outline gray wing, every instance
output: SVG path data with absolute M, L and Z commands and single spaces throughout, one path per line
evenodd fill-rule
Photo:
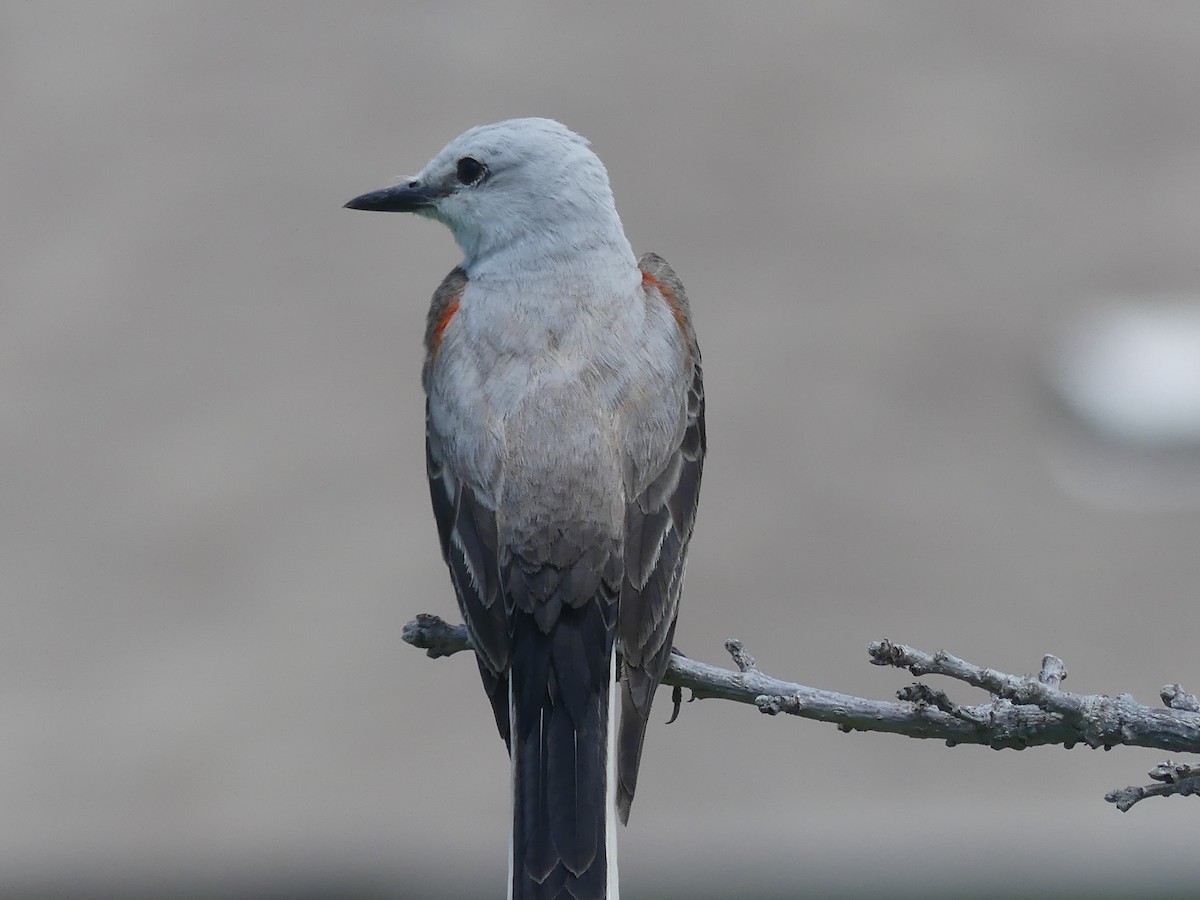
M 511 657 L 511 635 L 499 576 L 495 513 L 481 504 L 473 491 L 455 480 L 442 464 L 438 450 L 439 441 L 427 417 L 427 468 L 432 502 L 443 556 L 449 569 L 461 612 L 476 651 L 477 662 L 501 737 L 509 742 L 508 670 Z
M 502 739 L 509 742 L 508 671 L 511 658 L 511 635 L 498 565 L 498 546 L 495 511 L 487 508 L 470 488 L 457 481 L 443 463 L 441 439 L 431 421 L 427 400 L 426 411 L 427 474 L 442 554 L 449 568 L 461 612 L 473 642 L 480 671 Z M 425 338 L 426 358 L 423 376 L 427 391 L 442 332 L 454 313 L 467 280 L 464 272 L 456 267 L 444 280 L 435 293 L 430 307 Z
M 693 376 L 686 397 L 686 428 L 681 443 L 658 477 L 626 507 L 625 576 L 621 590 L 617 627 L 623 655 L 620 731 L 618 742 L 618 810 L 623 821 L 627 821 L 635 789 L 640 758 L 653 697 L 668 665 L 680 599 L 686 554 L 696 515 L 706 443 L 701 359 L 683 286 L 665 260 L 651 253 L 639 259 L 640 268 L 659 289 L 676 314 L 685 340 Z

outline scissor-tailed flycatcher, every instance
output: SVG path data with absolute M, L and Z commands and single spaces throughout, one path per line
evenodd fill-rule
M 628 819 L 652 698 L 668 664 L 705 453 L 704 410 L 700 358 L 684 288 L 666 261 L 651 253 L 636 260 L 615 209 L 606 170 L 582 137 L 551 120 L 530 117 L 474 128 L 452 141 L 414 178 L 348 202 L 353 209 L 415 212 L 448 225 L 465 257 L 435 292 L 426 327 L 427 467 L 440 541 L 501 735 L 510 747 L 513 796 L 509 896 L 516 898 L 616 898 L 615 818 Z M 614 727 L 620 680 L 620 729 Z

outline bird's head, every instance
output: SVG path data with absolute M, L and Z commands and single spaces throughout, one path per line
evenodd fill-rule
M 351 209 L 413 212 L 445 223 L 463 251 L 468 272 L 476 264 L 510 252 L 528 259 L 548 258 L 593 247 L 615 249 L 633 259 L 614 205 L 606 170 L 585 139 L 554 120 L 542 118 L 520 118 L 472 128 L 451 141 L 419 173 L 397 184 L 353 199 L 345 205 Z

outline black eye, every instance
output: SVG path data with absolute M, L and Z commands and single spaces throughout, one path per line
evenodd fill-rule
M 482 180 L 486 173 L 486 167 L 476 159 L 468 156 L 459 159 L 457 163 L 456 174 L 458 181 L 465 185 L 473 185 Z

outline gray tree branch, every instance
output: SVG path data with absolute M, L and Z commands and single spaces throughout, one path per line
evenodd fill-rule
M 692 699 L 717 698 L 752 704 L 767 715 L 787 714 L 836 724 L 840 730 L 885 732 L 958 744 L 981 744 L 997 749 L 1020 749 L 1040 745 L 1085 746 L 1108 749 L 1118 745 L 1148 747 L 1174 752 L 1200 753 L 1200 702 L 1177 684 L 1164 686 L 1161 693 L 1166 709 L 1140 705 L 1128 693 L 1115 696 L 1074 694 L 1059 689 L 1068 672 L 1060 659 L 1047 654 L 1037 676 L 1018 676 L 980 667 L 942 651 L 932 654 L 886 640 L 870 643 L 868 650 L 872 664 L 907 669 L 915 676 L 941 675 L 990 692 L 991 700 L 978 706 L 954 703 L 945 692 L 917 682 L 897 692 L 899 702 L 868 699 L 784 681 L 763 674 L 739 640 L 725 642 L 736 669 L 728 669 L 695 661 L 675 651 L 663 682 L 673 687 L 677 716 L 683 688 L 692 692 Z M 1163 762 L 1149 773 L 1155 784 L 1113 790 L 1104 798 L 1125 812 L 1144 797 L 1200 794 L 1200 767 Z M 421 615 L 404 627 L 403 639 L 434 657 L 447 656 L 471 648 L 466 626 L 449 624 L 435 615 Z

